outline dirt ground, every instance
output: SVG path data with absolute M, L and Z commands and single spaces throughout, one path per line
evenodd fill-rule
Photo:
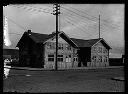
M 109 69 L 83 70 L 79 70 L 61 71 L 38 71 L 20 70 L 15 70 L 13 69 L 11 70 L 8 78 L 3 80 L 3 92 L 25 92 L 32 92 L 36 93 L 41 92 L 41 93 L 48 92 L 124 92 L 125 86 L 124 87 L 125 82 L 123 81 L 119 81 L 113 80 L 110 78 L 116 77 L 120 77 L 118 76 L 124 77 L 124 70 L 121 68 L 117 68 L 119 69 Z

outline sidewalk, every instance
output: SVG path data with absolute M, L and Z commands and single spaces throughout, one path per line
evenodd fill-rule
M 67 69 L 57 69 L 60 70 L 85 70 L 83 69 L 87 70 L 100 69 L 107 69 L 120 68 L 124 68 L 124 66 L 109 66 L 107 67 L 80 67 Z M 40 68 L 36 68 L 22 67 L 11 67 L 11 68 L 8 66 L 4 67 L 5 68 L 13 69 L 22 70 L 34 70 L 39 71 L 43 70 L 47 71 L 51 70 L 51 71 L 55 69 L 50 69 Z

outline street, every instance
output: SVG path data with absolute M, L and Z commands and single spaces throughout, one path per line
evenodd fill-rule
M 110 78 L 117 77 L 124 77 L 124 69 L 122 68 L 116 68 L 112 69 L 102 69 L 84 70 L 68 70 L 50 71 L 46 71 L 40 70 L 36 71 L 24 70 L 20 70 L 12 69 L 11 68 L 10 73 L 8 78 L 3 80 L 3 92 L 36 92 L 34 93 L 41 92 L 124 92 L 124 81 L 119 81 L 113 80 Z

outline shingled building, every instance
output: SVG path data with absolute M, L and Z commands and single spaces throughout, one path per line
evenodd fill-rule
M 78 67 L 96 67 L 105 66 L 109 66 L 109 49 L 111 49 L 109 45 L 107 44 L 103 38 L 97 39 L 85 40 L 81 39 L 69 38 L 65 33 L 61 31 L 62 32 L 58 32 L 58 68 L 65 69 L 73 68 Z M 19 41 L 17 45 L 17 46 L 19 49 L 19 57 L 20 65 L 22 66 L 37 67 L 48 68 L 52 69 L 55 68 L 56 42 L 56 33 L 54 32 L 51 34 L 44 34 L 34 33 L 29 30 L 26 32 L 25 32 Z

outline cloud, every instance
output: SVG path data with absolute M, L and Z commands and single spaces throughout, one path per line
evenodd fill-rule
M 8 32 L 9 34 L 8 29 L 8 21 L 6 17 L 4 17 L 4 42 L 6 46 L 10 46 L 11 44 L 10 37 L 9 39 L 9 35 Z
M 66 7 L 70 10 L 72 10 L 80 15 L 86 16 L 96 21 L 94 22 L 85 18 L 83 18 L 77 15 L 70 11 L 63 9 L 63 7 L 60 8 L 62 13 L 61 17 L 61 25 L 60 23 L 61 29 L 59 30 L 63 30 L 66 34 L 70 35 L 70 37 L 87 39 L 98 38 L 98 31 L 99 33 L 98 24 L 98 19 L 93 19 L 93 16 L 98 18 L 99 12 L 100 12 L 102 21 L 103 20 L 106 20 L 106 22 L 101 21 L 101 35 L 113 49 L 112 50 L 116 49 L 117 51 L 116 47 L 124 47 L 124 25 L 123 21 L 124 19 L 123 15 L 124 11 L 124 5 L 122 4 L 80 4 L 81 5 L 77 4 L 62 4 L 62 6 Z M 12 19 L 17 23 L 21 25 L 27 29 L 32 29 L 32 32 L 39 33 L 45 33 L 49 34 L 54 31 L 55 31 L 56 26 L 55 21 L 55 16 L 52 15 L 47 13 L 32 11 L 28 11 L 28 10 L 23 8 L 19 8 L 8 6 L 8 8 L 6 11 L 6 15 Z M 9 32 L 16 33 L 23 33 L 25 30 L 22 29 L 10 21 L 9 22 Z M 48 8 L 49 4 L 48 5 L 44 4 L 40 5 L 32 4 L 34 5 L 23 5 L 26 6 L 31 6 L 41 8 L 46 8 L 51 9 L 51 13 L 53 10 L 51 3 L 50 6 L 52 7 Z M 11 42 L 13 40 L 12 46 L 14 42 L 15 44 L 15 38 L 16 36 L 19 40 L 21 36 L 14 35 L 10 35 Z M 69 6 L 73 7 L 88 14 L 90 15 L 87 15 L 85 14 L 72 9 L 67 7 Z M 69 20 L 70 23 L 67 22 L 65 18 L 69 17 L 67 16 L 70 15 L 70 19 L 73 21 Z M 117 25 L 118 26 L 113 28 L 110 26 L 113 26 L 112 24 L 113 24 Z M 62 14 L 66 13 L 65 14 L 65 15 Z M 114 53 L 116 52 L 111 52 Z

